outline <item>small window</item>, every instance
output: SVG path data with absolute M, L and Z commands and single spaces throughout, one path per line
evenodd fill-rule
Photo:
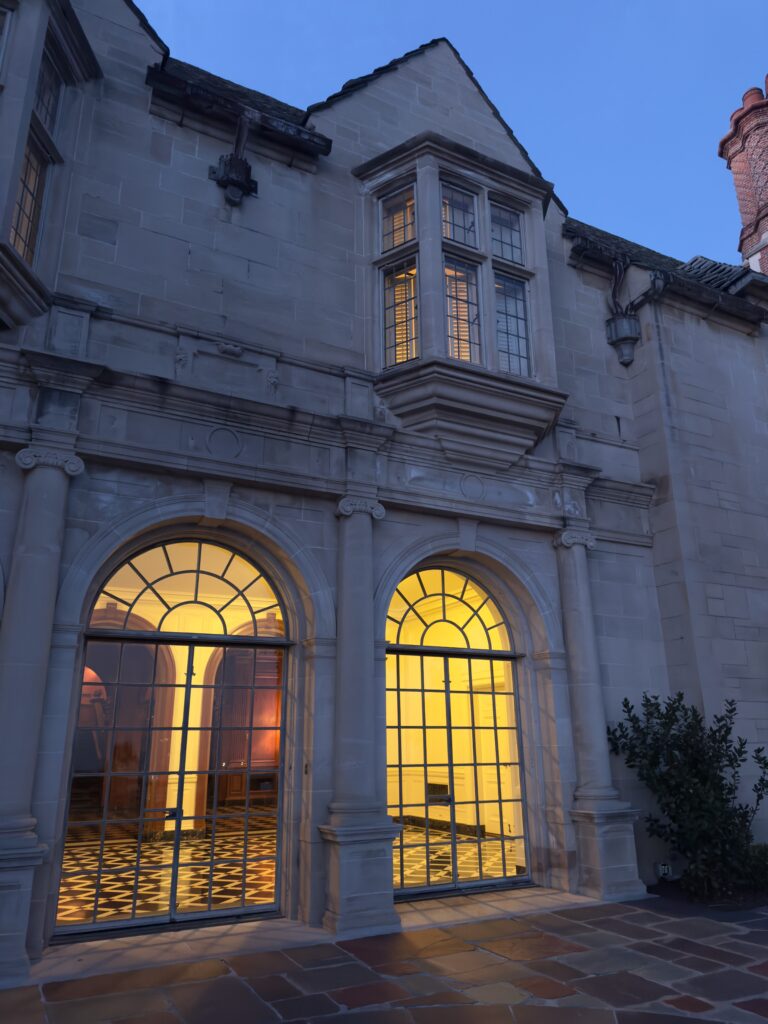
M 449 357 L 475 363 L 480 362 L 480 331 L 477 280 L 477 272 L 475 267 L 452 259 L 446 259 L 444 268 L 446 288 L 446 299 Z
M 442 184 L 442 223 L 443 237 L 473 247 L 477 246 L 476 235 L 475 201 L 473 195 L 444 184 Z
M 385 365 L 389 367 L 415 358 L 418 353 L 418 325 L 417 270 L 415 260 L 410 260 L 388 269 L 384 273 L 384 311 Z
M 34 257 L 42 207 L 47 161 L 39 147 L 30 136 L 26 147 L 23 166 L 10 234 L 11 244 L 25 261 L 31 264 Z
M 36 91 L 34 109 L 42 124 L 49 133 L 53 134 L 57 115 L 62 84 L 62 79 L 51 58 L 49 53 L 45 52 L 43 56 L 38 79 Z
M 522 238 L 519 214 L 513 211 L 497 205 L 491 204 L 491 221 L 492 249 L 493 255 L 509 261 L 522 264 L 523 260 L 522 247 Z
M 413 188 L 409 187 L 400 191 L 393 195 L 384 199 L 381 204 L 382 214 L 382 251 L 385 252 L 415 239 L 415 201 Z
M 525 287 L 521 281 L 506 275 L 495 274 L 496 316 L 496 337 L 499 356 L 499 366 L 502 371 L 522 376 L 530 376 L 528 332 Z

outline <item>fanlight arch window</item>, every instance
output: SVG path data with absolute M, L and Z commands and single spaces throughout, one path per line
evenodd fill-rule
M 206 541 L 180 541 L 157 545 L 134 556 L 120 566 L 105 583 L 94 605 L 89 624 L 91 630 L 106 629 L 133 632 L 186 633 L 204 635 L 276 638 L 286 635 L 283 609 L 272 585 L 258 568 L 245 558 L 226 548 Z
M 513 652 L 513 647 L 507 626 L 497 605 L 480 585 L 466 575 L 444 568 L 419 570 L 406 577 L 398 586 L 390 602 L 386 625 L 386 641 L 390 645 Z

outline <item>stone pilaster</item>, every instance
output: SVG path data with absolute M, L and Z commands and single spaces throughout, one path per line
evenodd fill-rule
M 645 887 L 639 879 L 633 825 L 638 813 L 621 801 L 612 781 L 597 641 L 594 623 L 587 552 L 595 547 L 595 536 L 583 525 L 566 527 L 555 536 L 568 670 L 577 782 L 571 815 L 575 825 L 579 863 L 579 890 L 596 898 L 618 900 L 637 898 L 646 895 Z
M 327 902 L 324 925 L 337 933 L 360 934 L 397 929 L 400 925 L 392 899 L 392 841 L 400 830 L 387 815 L 385 804 L 377 793 L 376 774 L 371 765 L 371 752 L 376 749 L 376 685 L 374 634 L 373 523 L 386 514 L 382 505 L 369 497 L 347 496 L 340 501 L 337 511 L 339 528 L 338 593 L 333 798 L 329 807 L 330 821 L 319 828 L 328 845 L 329 859 Z
M 84 470 L 82 461 L 71 450 L 33 446 L 17 453 L 16 462 L 26 473 L 15 549 L 8 582 L 3 618 L 0 627 L 0 975 L 25 974 L 29 966 L 25 945 L 34 869 L 46 851 L 38 839 L 31 804 L 58 583 L 69 481 Z

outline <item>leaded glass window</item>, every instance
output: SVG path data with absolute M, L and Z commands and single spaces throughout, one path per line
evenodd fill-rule
M 415 358 L 418 353 L 418 320 L 417 275 L 416 260 L 409 260 L 386 270 L 384 276 L 385 366 L 392 366 Z
M 449 357 L 477 364 L 480 360 L 480 329 L 477 282 L 477 270 L 474 266 L 446 257 L 444 270 L 446 291 L 446 302 Z
M 496 321 L 496 338 L 499 357 L 499 364 L 502 371 L 522 376 L 530 376 L 530 368 L 528 330 L 525 289 L 523 282 L 509 276 L 497 273 L 495 279 Z
M 11 245 L 26 262 L 31 264 L 34 257 L 40 222 L 47 165 L 47 161 L 40 147 L 30 135 L 25 151 L 23 165 L 11 227 L 10 238 Z
M 442 227 L 443 237 L 473 247 L 477 247 L 476 232 L 475 200 L 473 195 L 443 183 L 442 188 Z
M 381 205 L 382 227 L 382 253 L 411 241 L 415 238 L 415 202 L 413 186 L 410 186 L 382 200 Z
M 62 84 L 62 79 L 50 55 L 47 51 L 43 55 L 37 85 L 34 108 L 36 113 L 46 130 L 52 135 L 55 125 Z
M 523 263 L 522 244 L 522 239 L 520 215 L 514 211 L 491 203 L 491 223 L 492 249 L 493 255 L 512 262 Z

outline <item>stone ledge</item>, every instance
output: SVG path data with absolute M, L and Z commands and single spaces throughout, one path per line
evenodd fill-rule
M 433 359 L 414 361 L 395 368 L 380 376 L 374 386 L 377 393 L 399 419 L 404 429 L 437 438 L 449 461 L 504 470 L 516 463 L 538 443 L 554 426 L 567 399 L 566 393 L 523 378 L 510 377 L 457 361 Z
M 9 328 L 21 326 L 33 319 L 46 313 L 52 304 L 52 296 L 37 276 L 9 243 L 0 241 L 0 325 Z

